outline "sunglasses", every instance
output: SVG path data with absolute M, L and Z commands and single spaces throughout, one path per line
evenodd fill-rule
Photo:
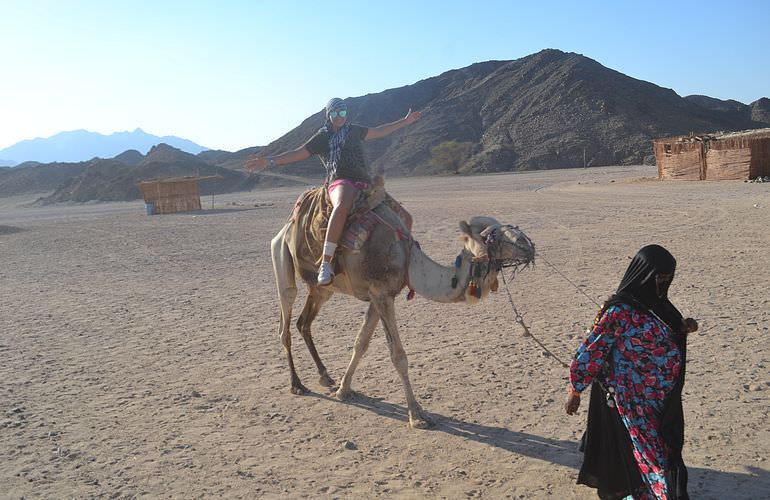
M 337 118 L 338 116 L 342 118 L 345 118 L 347 114 L 347 110 L 342 109 L 344 110 L 337 111 L 333 111 L 329 112 L 329 118 L 332 119 Z

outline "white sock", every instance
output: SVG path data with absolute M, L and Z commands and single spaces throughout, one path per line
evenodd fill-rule
M 333 257 L 335 253 L 337 246 L 337 244 L 332 242 L 326 241 L 324 244 L 323 248 L 323 252 L 324 256 L 328 256 Z

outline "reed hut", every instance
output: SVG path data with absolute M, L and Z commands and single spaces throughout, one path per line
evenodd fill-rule
M 652 140 L 660 179 L 697 180 L 746 180 L 764 176 L 770 176 L 770 129 L 754 130 L 706 135 L 696 135 L 678 136 Z
M 189 176 L 147 180 L 139 182 L 139 186 L 142 191 L 148 215 L 161 214 L 201 210 L 201 203 L 198 183 L 202 180 L 213 179 L 222 179 L 220 175 L 201 177 L 193 177 Z

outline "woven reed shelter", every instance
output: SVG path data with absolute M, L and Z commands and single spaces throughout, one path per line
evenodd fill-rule
M 202 177 L 179 177 L 147 180 L 139 182 L 139 186 L 142 192 L 147 208 L 148 215 L 163 214 L 197 210 L 201 210 L 201 205 L 198 181 L 212 179 L 222 179 L 220 175 Z
M 770 128 L 709 135 L 692 135 L 671 137 L 653 140 L 653 146 L 660 179 L 698 180 L 747 180 L 762 176 L 770 176 Z

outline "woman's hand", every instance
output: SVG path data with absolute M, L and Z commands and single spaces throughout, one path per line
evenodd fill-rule
M 409 109 L 406 116 L 403 119 L 406 125 L 409 125 L 415 122 L 421 118 L 421 112 L 417 111 L 413 111 Z
M 252 173 L 259 172 L 267 168 L 270 162 L 267 158 L 260 157 L 255 154 L 249 156 L 245 164 L 247 170 Z
M 683 333 L 690 333 L 694 332 L 698 330 L 698 324 L 696 320 L 692 318 L 687 318 L 683 320 L 683 325 L 682 329 Z
M 568 415 L 575 415 L 580 405 L 580 394 L 570 389 L 565 405 L 565 410 Z

